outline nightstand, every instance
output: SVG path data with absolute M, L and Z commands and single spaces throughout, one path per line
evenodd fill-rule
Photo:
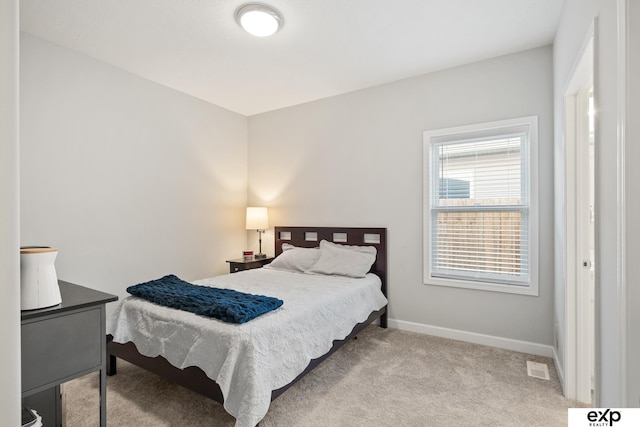
M 21 312 L 22 399 L 24 405 L 36 410 L 43 418 L 43 426 L 48 427 L 59 427 L 62 423 L 62 407 L 60 397 L 60 384 L 96 371 L 100 372 L 99 392 L 100 396 L 100 427 L 106 427 L 106 358 L 105 303 L 118 300 L 117 296 L 62 281 L 58 281 L 63 302 L 55 306 Z
M 259 259 L 252 258 L 248 260 L 242 258 L 225 261 L 230 263 L 230 273 L 234 273 L 236 272 L 258 268 L 260 268 L 267 264 L 271 263 L 274 257 L 269 257 L 265 258 Z

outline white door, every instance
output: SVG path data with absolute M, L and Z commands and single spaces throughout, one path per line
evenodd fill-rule
M 565 117 L 564 121 L 565 139 L 565 236 L 566 240 L 565 267 L 566 278 L 565 309 L 565 321 L 566 333 L 564 361 L 564 389 L 566 397 L 586 403 L 592 403 L 594 391 L 595 325 L 594 301 L 595 293 L 595 275 L 594 250 L 595 246 L 594 189 L 594 146 L 597 142 L 594 137 L 593 81 L 593 32 L 591 32 L 578 59 L 572 76 L 565 91 Z
M 594 148 L 595 141 L 594 132 L 594 124 L 593 87 L 591 81 L 587 81 L 582 89 L 576 96 L 576 179 L 576 240 L 575 244 L 578 264 L 576 274 L 576 282 L 577 334 L 576 341 L 578 346 L 577 375 L 577 399 L 586 403 L 593 403 L 594 381 L 595 324 L 595 222 L 594 189 L 595 185 Z

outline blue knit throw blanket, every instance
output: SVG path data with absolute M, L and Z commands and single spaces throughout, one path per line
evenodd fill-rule
M 154 303 L 233 323 L 245 323 L 261 315 L 278 308 L 283 304 L 282 300 L 267 296 L 244 293 L 229 289 L 216 288 L 191 284 L 180 279 L 174 275 L 168 275 L 158 279 L 128 287 L 127 292 L 135 296 L 143 298 Z

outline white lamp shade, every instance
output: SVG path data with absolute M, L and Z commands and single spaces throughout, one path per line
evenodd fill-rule
M 30 310 L 53 306 L 61 303 L 62 300 L 57 278 L 54 262 L 58 253 L 57 249 L 49 247 L 21 247 L 20 252 L 21 303 L 21 310 Z
M 246 212 L 246 230 L 264 230 L 269 227 L 268 222 L 268 212 L 266 207 L 247 207 Z

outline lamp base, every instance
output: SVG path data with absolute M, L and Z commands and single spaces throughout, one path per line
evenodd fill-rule
M 254 257 L 256 259 L 263 259 L 267 258 L 267 255 L 265 254 L 259 253 L 261 254 L 255 254 Z

